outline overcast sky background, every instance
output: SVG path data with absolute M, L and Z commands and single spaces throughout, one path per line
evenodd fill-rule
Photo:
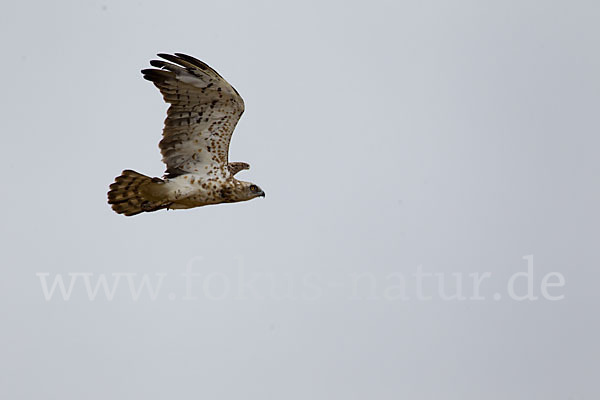
M 0 302 L 0 397 L 8 399 L 528 399 L 591 399 L 600 396 L 597 373 L 600 356 L 599 188 L 600 6 L 596 1 L 518 1 L 304 1 L 300 2 L 230 1 L 63 1 L 3 2 L 0 14 L 2 53 L 2 198 Z M 108 185 L 126 167 L 156 177 L 164 172 L 158 148 L 166 107 L 158 91 L 139 74 L 157 52 L 184 52 L 208 62 L 242 94 L 247 106 L 232 141 L 230 160 L 250 162 L 252 168 L 239 176 L 263 187 L 268 197 L 244 203 L 122 217 L 105 204 Z M 80 281 L 69 300 L 45 300 L 37 273 L 68 274 L 167 274 L 155 301 L 143 294 L 134 302 L 123 278 L 113 300 L 89 300 Z M 418 268 L 439 274 L 463 273 L 465 295 L 473 295 L 468 273 L 492 273 L 481 289 L 486 300 L 442 301 L 433 285 L 425 288 L 433 299 L 419 302 L 411 276 Z M 505 294 L 509 276 L 527 269 L 526 255 L 534 255 L 534 288 L 538 301 L 514 301 Z M 550 291 L 566 298 L 551 302 L 540 296 L 540 281 L 549 271 L 563 274 L 566 286 Z M 266 284 L 236 297 L 240 275 L 269 277 L 283 295 L 274 295 Z M 385 298 L 391 273 L 405 275 L 408 300 Z M 195 300 L 186 300 L 182 275 L 189 264 L 200 276 L 193 279 Z M 363 272 L 375 278 L 375 294 L 362 285 L 355 294 L 351 278 Z M 203 285 L 207 276 L 216 276 L 207 295 Z

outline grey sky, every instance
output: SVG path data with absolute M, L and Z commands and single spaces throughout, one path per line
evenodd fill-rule
M 600 6 L 595 1 L 432 1 L 310 2 L 219 1 L 205 2 L 34 1 L 3 3 L 0 15 L 3 129 L 2 239 L 0 293 L 0 397 L 8 399 L 153 399 L 176 398 L 233 399 L 590 399 L 598 397 L 597 364 L 600 354 L 598 239 L 600 59 L 598 48 Z M 268 197 L 244 203 L 126 217 L 115 214 L 105 202 L 109 183 L 126 167 L 156 177 L 164 172 L 158 148 L 166 107 L 159 93 L 139 72 L 157 52 L 184 52 L 206 61 L 237 88 L 247 105 L 232 141 L 230 160 L 250 162 L 252 168 L 239 176 L 264 188 Z M 37 272 L 67 278 L 69 273 L 111 274 L 166 274 L 158 298 L 131 299 L 125 275 L 113 299 L 88 300 L 81 278 L 68 301 L 56 296 L 46 302 Z M 433 300 L 418 301 L 413 275 L 419 268 L 452 281 L 452 273 L 461 273 L 466 297 L 472 296 L 469 273 L 492 274 L 481 287 L 486 300 L 443 301 L 432 278 L 424 288 Z M 534 255 L 535 302 L 508 299 L 505 284 L 512 274 L 527 271 L 526 255 Z M 540 280 L 551 271 L 564 275 L 565 286 L 549 290 L 566 298 L 552 302 L 540 296 Z M 405 276 L 408 300 L 386 298 L 393 273 Z M 192 267 L 196 300 L 186 300 L 182 274 Z M 249 291 L 239 286 L 240 275 L 267 277 Z M 357 275 L 368 277 L 355 286 Z M 203 286 L 212 275 L 214 286 Z

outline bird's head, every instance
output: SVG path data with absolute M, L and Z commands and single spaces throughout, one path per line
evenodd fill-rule
M 241 181 L 237 181 L 235 192 L 233 194 L 235 201 L 244 201 L 252 199 L 258 197 L 265 197 L 265 193 L 260 187 L 253 183 Z
M 265 197 L 265 193 L 261 188 L 256 185 L 252 183 L 246 183 L 246 187 L 248 198 L 249 199 L 251 199 L 257 197 Z

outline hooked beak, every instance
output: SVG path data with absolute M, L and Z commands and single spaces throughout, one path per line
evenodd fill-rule
M 261 194 L 259 196 L 264 198 L 266 195 L 264 191 L 261 191 Z

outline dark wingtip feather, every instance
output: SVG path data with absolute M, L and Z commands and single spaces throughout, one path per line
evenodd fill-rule
M 196 58 L 182 53 L 174 53 L 177 57 L 194 65 L 203 70 L 210 69 L 212 69 L 207 64 Z
M 150 63 L 150 65 L 158 68 L 162 68 L 166 62 L 158 60 L 151 60 Z
M 163 53 L 159 53 L 158 56 L 164 59 L 177 64 L 179 65 L 186 66 L 182 59 L 174 55 Z
M 183 68 L 179 66 L 165 61 L 159 60 L 152 60 L 151 59 L 150 64 L 151 65 L 162 70 L 166 70 L 174 72 L 179 72 L 183 71 Z
M 143 78 L 150 81 L 155 82 L 163 82 L 167 79 L 172 78 L 173 74 L 172 72 L 167 71 L 163 70 L 151 69 L 144 69 L 140 71 L 143 75 Z

